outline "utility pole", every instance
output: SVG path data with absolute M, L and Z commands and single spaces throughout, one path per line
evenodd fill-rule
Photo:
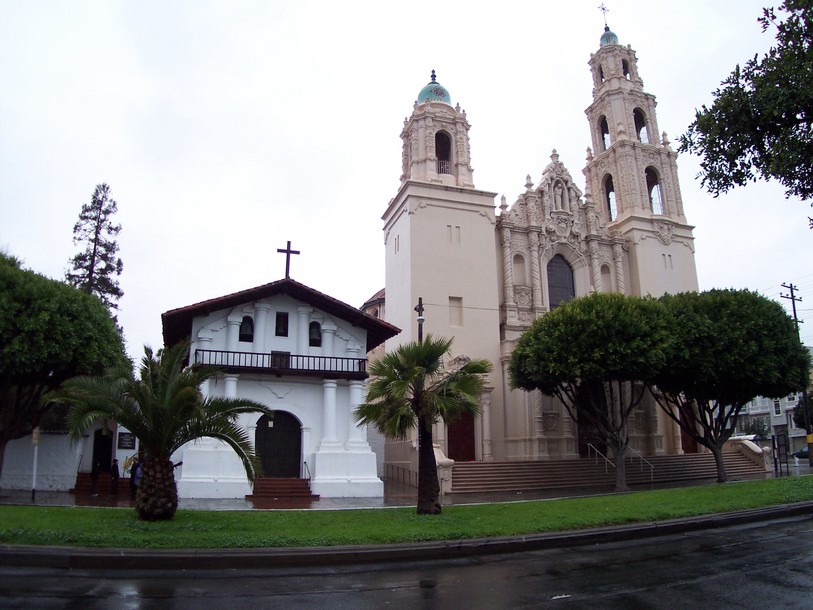
M 813 467 L 813 434 L 811 434 L 811 426 L 808 405 L 807 382 L 802 392 L 802 404 L 804 421 L 806 436 L 806 442 L 808 449 L 808 462 Z M 797 287 L 792 284 L 786 284 L 784 283 L 780 285 L 789 291 L 790 294 L 784 294 L 780 293 L 780 297 L 791 300 L 793 318 L 796 326 L 797 334 L 799 333 L 799 324 L 804 322 L 797 319 L 796 301 L 801 302 L 802 298 L 795 295 Z

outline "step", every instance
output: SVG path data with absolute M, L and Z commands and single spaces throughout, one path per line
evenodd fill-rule
M 254 480 L 253 493 L 247 498 L 308 498 L 315 499 L 319 497 L 311 492 L 310 483 L 309 479 L 267 477 L 263 477 Z
M 462 493 L 499 491 L 611 486 L 615 481 L 614 467 L 605 467 L 603 460 L 583 459 L 538 462 L 470 462 L 455 464 L 453 471 L 451 493 Z M 654 456 L 645 458 L 654 468 L 654 472 L 646 462 L 642 466 L 639 457 L 629 458 L 626 462 L 626 481 L 631 484 L 663 483 L 696 480 L 714 479 L 717 475 L 713 454 L 689 454 L 675 456 Z M 724 456 L 727 475 L 737 477 L 764 474 L 764 470 L 737 452 L 726 452 Z

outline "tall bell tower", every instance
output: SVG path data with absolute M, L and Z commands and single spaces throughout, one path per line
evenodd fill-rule
M 693 227 L 686 222 L 677 174 L 676 156 L 665 134 L 659 135 L 655 97 L 645 91 L 638 69 L 636 55 L 629 45 L 620 46 L 617 36 L 605 26 L 598 51 L 591 55 L 589 63 L 593 80 L 593 101 L 586 111 L 592 138 L 592 148 L 588 149 L 587 165 L 584 170 L 589 198 L 595 203 L 599 214 L 608 227 L 624 238 L 627 251 L 626 289 L 629 294 L 659 296 L 663 294 L 697 290 L 698 286 L 694 255 Z
M 495 230 L 495 193 L 474 188 L 469 142 L 469 124 L 464 110 L 452 103 L 449 92 L 439 83 L 433 70 L 430 82 L 421 89 L 402 130 L 402 174 L 398 191 L 384 211 L 386 320 L 402 329 L 402 333 L 386 343 L 387 352 L 400 343 L 417 340 L 416 306 L 420 297 L 424 307 L 423 335 L 453 338 L 452 356 L 490 359 L 494 369 L 487 383 L 492 387 L 501 387 L 498 284 Z M 491 417 L 486 403 L 481 414 L 465 432 L 438 430 L 437 439 L 447 439 L 451 448 L 448 455 L 454 459 L 490 459 Z M 467 449 L 458 453 L 454 447 L 458 441 L 467 443 Z M 392 456 L 397 443 L 388 443 L 388 456 Z M 392 459 L 407 461 L 407 453 Z

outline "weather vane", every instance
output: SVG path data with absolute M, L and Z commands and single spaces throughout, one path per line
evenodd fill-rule
M 301 251 L 293 250 L 291 248 L 291 241 L 287 241 L 287 247 L 284 249 L 277 249 L 277 252 L 286 254 L 286 261 L 285 278 L 289 280 L 290 262 L 290 258 L 292 254 L 299 255 Z
M 608 27 L 607 20 L 607 12 L 609 12 L 609 9 L 602 2 L 602 4 L 598 6 L 598 8 L 603 14 L 605 25 L 605 27 Z

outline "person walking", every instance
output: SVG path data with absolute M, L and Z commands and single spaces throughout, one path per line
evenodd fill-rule
M 112 462 L 111 469 L 111 492 L 114 496 L 118 494 L 118 490 L 120 474 L 118 459 L 114 458 Z

